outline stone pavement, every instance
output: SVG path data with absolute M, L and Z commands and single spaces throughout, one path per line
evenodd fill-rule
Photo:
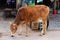
M 7 33 L 2 35 L 2 37 L 0 37 L 0 40 L 60 40 L 60 31 L 49 31 L 45 34 L 47 35 L 39 36 L 39 32 L 30 32 L 29 36 L 27 37 L 24 35 L 26 34 L 18 35 L 16 33 L 15 37 L 12 38 L 10 34 Z

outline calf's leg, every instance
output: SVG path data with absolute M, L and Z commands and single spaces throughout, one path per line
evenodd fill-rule
M 26 23 L 26 36 L 30 35 L 29 34 L 29 29 L 27 21 Z
M 46 24 L 46 19 L 41 19 L 43 20 L 42 25 L 42 29 L 40 33 L 41 36 L 45 34 L 46 32 L 47 22 Z
M 44 35 L 46 33 L 47 29 L 46 30 L 47 26 L 47 20 L 45 18 L 44 23 Z
M 19 28 L 20 30 L 19 35 L 23 34 L 22 33 L 22 25 L 24 24 L 20 24 Z

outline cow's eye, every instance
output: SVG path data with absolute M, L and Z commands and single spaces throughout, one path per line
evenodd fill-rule
M 14 27 L 13 30 L 17 30 L 17 27 Z

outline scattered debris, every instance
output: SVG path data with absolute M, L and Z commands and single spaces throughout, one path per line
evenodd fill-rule
M 0 33 L 0 37 L 2 37 L 2 33 Z

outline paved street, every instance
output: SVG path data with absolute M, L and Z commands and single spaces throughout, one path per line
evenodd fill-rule
M 29 36 L 27 37 L 26 38 L 24 34 L 20 35 L 14 35 L 16 36 L 12 38 L 10 35 L 11 34 L 6 33 L 8 34 L 3 34 L 2 38 L 1 36 L 0 39 L 1 40 L 60 40 L 60 31 L 51 31 L 47 32 L 47 34 L 42 36 L 39 36 L 39 32 L 31 32 Z

